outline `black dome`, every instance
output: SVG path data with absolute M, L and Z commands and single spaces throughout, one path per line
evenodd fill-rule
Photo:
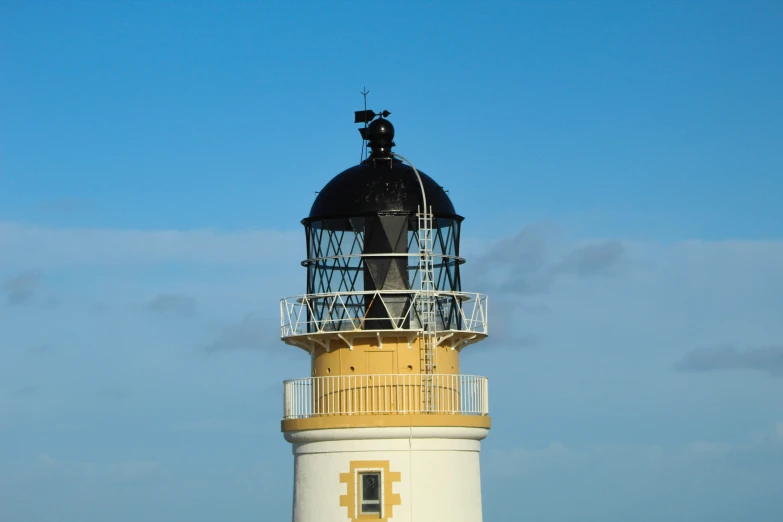
M 421 203 L 421 190 L 412 167 L 396 159 L 391 162 L 391 168 L 388 161 L 380 161 L 376 164 L 370 159 L 337 175 L 320 191 L 313 204 L 307 221 L 313 220 L 389 213 L 415 214 Z M 456 212 L 446 192 L 431 178 L 419 170 L 427 198 L 427 203 L 432 209 L 435 216 L 462 219 Z

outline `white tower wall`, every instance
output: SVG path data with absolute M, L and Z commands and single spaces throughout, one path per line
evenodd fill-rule
M 293 522 L 342 522 L 369 519 L 359 515 L 358 474 L 363 471 L 381 471 L 382 512 L 373 519 L 400 522 L 482 522 L 479 454 L 480 442 L 489 432 L 484 428 L 454 427 L 378 427 L 311 430 L 286 432 L 285 437 L 293 446 L 295 461 Z

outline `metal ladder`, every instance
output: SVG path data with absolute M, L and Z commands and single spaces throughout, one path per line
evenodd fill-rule
M 419 292 L 419 314 L 422 330 L 422 347 L 421 352 L 423 373 L 422 377 L 423 411 L 432 412 L 438 411 L 438 396 L 436 390 L 435 374 L 437 367 L 437 354 L 436 335 L 437 325 L 436 312 L 437 308 L 433 258 L 433 216 L 431 210 L 423 212 L 419 206 L 418 218 L 419 262 L 420 287 Z

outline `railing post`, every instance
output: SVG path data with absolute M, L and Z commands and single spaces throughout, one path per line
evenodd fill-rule
M 482 377 L 482 413 L 483 415 L 487 415 L 489 410 L 488 399 L 488 379 Z
M 289 396 L 287 388 L 288 388 L 288 382 L 284 380 L 283 385 L 283 410 L 284 408 L 283 416 L 284 420 L 289 418 L 289 411 L 288 404 Z

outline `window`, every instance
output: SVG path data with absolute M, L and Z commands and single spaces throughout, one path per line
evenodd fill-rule
M 359 511 L 361 515 L 374 515 L 381 516 L 381 473 L 377 471 L 371 472 L 363 472 L 359 473 L 359 481 L 360 489 L 359 493 L 360 509 Z

